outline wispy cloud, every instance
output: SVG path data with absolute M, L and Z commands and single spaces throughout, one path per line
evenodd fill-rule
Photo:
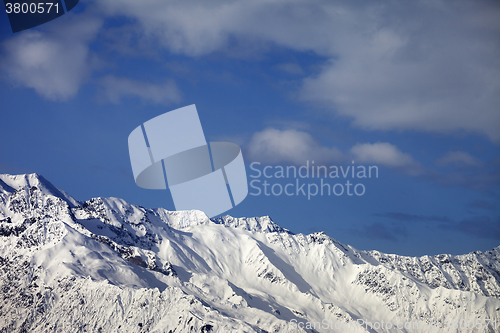
M 437 222 L 448 223 L 453 221 L 447 217 L 443 216 L 434 216 L 420 215 L 410 214 L 398 212 L 388 212 L 382 213 L 373 214 L 373 216 L 388 218 L 402 222 L 413 222 L 417 221 L 426 222 Z
M 408 234 L 405 226 L 394 224 L 385 224 L 378 222 L 366 224 L 355 229 L 351 229 L 352 233 L 366 238 L 373 239 L 378 239 L 391 241 L 396 242 L 402 239 L 408 238 Z
M 427 175 L 424 177 L 438 184 L 446 186 L 458 186 L 465 187 L 480 191 L 484 191 L 492 193 L 498 190 L 498 186 L 500 185 L 500 158 L 496 158 L 487 162 L 483 162 L 478 160 L 473 165 L 469 164 L 467 168 L 461 167 L 463 168 L 454 169 L 450 172 L 435 173 Z
M 476 216 L 471 218 L 465 219 L 461 221 L 456 225 L 442 225 L 439 227 L 452 231 L 458 231 L 470 235 L 485 239 L 500 239 L 500 219 L 496 218 L 495 220 L 487 216 Z
M 286 63 L 281 63 L 275 66 L 275 70 L 276 69 L 283 72 L 294 75 L 300 75 L 304 74 L 304 70 L 302 68 L 298 63 L 288 62 Z
M 486 200 L 475 200 L 468 205 L 473 208 L 477 208 L 487 210 L 492 210 L 496 208 L 496 206 L 492 203 Z
M 120 103 L 121 99 L 134 98 L 139 98 L 145 101 L 157 104 L 162 104 L 167 105 L 179 102 L 181 98 L 181 94 L 173 80 L 168 80 L 164 83 L 160 84 L 154 84 L 147 82 L 109 75 L 100 79 L 100 85 L 104 88 L 100 95 L 112 103 Z
M 447 166 L 470 167 L 474 167 L 481 166 L 482 162 L 468 153 L 463 151 L 453 151 L 447 153 L 443 156 L 435 161 L 436 165 L 444 167 Z

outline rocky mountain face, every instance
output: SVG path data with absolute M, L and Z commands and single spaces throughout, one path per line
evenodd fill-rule
M 371 251 L 359 251 L 321 233 L 306 235 L 293 233 L 279 226 L 268 217 L 246 218 L 222 217 L 210 220 L 202 211 L 171 211 L 134 206 L 119 198 L 96 198 L 80 203 L 37 174 L 21 175 L 0 175 L 0 332 L 344 332 L 458 332 L 500 332 L 500 246 L 488 252 L 475 252 L 460 256 L 447 255 L 408 257 Z

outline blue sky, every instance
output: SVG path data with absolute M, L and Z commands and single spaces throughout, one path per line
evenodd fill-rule
M 165 112 L 195 103 L 208 141 L 233 141 L 242 147 L 248 175 L 255 175 L 249 163 L 260 162 L 262 166 L 301 166 L 308 160 L 325 166 L 376 165 L 379 169 L 379 178 L 350 180 L 362 183 L 367 191 L 361 196 L 300 196 L 249 195 L 242 203 L 227 213 L 235 217 L 269 215 L 280 225 L 297 233 L 324 231 L 330 236 L 359 249 L 411 255 L 446 253 L 458 254 L 490 249 L 500 244 L 500 20 L 500 4 L 492 1 L 339 2 L 333 1 L 150 1 L 105 0 L 80 2 L 72 11 L 40 27 L 14 34 L 10 30 L 6 15 L 0 15 L 0 173 L 38 173 L 79 200 L 112 195 L 143 206 L 175 209 L 168 191 L 143 190 L 134 184 L 127 147 L 128 134 L 139 124 Z M 296 179 L 273 179 L 268 181 L 285 185 Z M 345 183 L 346 179 L 324 179 L 332 184 Z M 301 181 L 319 183 L 318 178 Z

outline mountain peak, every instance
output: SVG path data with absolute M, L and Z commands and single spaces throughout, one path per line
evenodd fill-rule
M 17 175 L 5 174 L 0 174 L 0 188 L 5 192 L 11 193 L 14 191 L 20 190 L 24 188 L 30 188 L 35 186 L 40 189 L 44 193 L 49 194 L 60 198 L 67 202 L 72 208 L 80 205 L 78 201 L 65 192 L 59 189 L 47 180 L 41 175 L 37 173 L 33 173 L 29 174 L 21 174 Z
M 211 219 L 214 223 L 223 225 L 229 227 L 237 228 L 254 232 L 262 232 L 266 233 L 275 232 L 279 232 L 292 233 L 288 230 L 283 228 L 274 222 L 272 221 L 271 217 L 267 216 L 257 217 L 252 217 L 248 218 L 246 217 L 236 218 L 229 215 L 225 215 L 220 217 Z
M 67 195 L 37 174 L 22 175 L 0 175 L 0 212 L 6 212 L 0 221 L 0 303 L 0 331 L 42 331 L 36 329 L 74 331 L 83 328 L 94 331 L 116 331 L 116 323 L 122 331 L 189 332 L 290 332 L 306 322 L 320 322 L 322 318 L 333 324 L 349 325 L 357 320 L 412 323 L 408 333 L 425 331 L 413 323 L 479 322 L 484 325 L 478 332 L 492 332 L 484 324 L 497 318 L 500 307 L 500 248 L 458 256 L 449 255 L 406 257 L 373 251 L 359 251 L 330 237 L 323 231 L 307 235 L 294 234 L 276 224 L 269 216 L 236 218 L 228 215 L 212 219 L 199 210 L 169 211 L 162 208 L 150 209 L 131 204 L 120 198 L 94 198 L 70 208 L 59 197 Z M 357 332 L 387 332 L 385 329 L 367 329 L 359 326 Z M 459 328 L 456 333 L 470 332 L 469 328 Z

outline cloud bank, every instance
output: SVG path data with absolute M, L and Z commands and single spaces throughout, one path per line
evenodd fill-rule
M 446 169 L 441 172 L 433 168 L 425 167 L 408 153 L 404 152 L 395 145 L 387 142 L 365 143 L 357 143 L 347 151 L 343 151 L 336 147 L 328 147 L 323 145 L 307 132 L 291 129 L 282 130 L 274 128 L 267 128 L 262 131 L 254 133 L 245 145 L 245 161 L 250 162 L 257 161 L 263 163 L 305 165 L 307 160 L 315 161 L 316 165 L 335 165 L 349 163 L 353 160 L 357 163 L 379 165 L 392 169 L 401 174 L 419 178 L 441 186 L 452 186 L 463 187 L 482 192 L 493 193 L 500 184 L 500 158 L 484 162 L 463 151 L 456 151 L 448 152 L 434 162 L 438 165 Z
M 304 79 L 300 95 L 302 99 L 324 106 L 328 111 L 352 119 L 354 125 L 367 129 L 432 131 L 445 133 L 466 131 L 486 136 L 494 142 L 500 143 L 500 52 L 500 3 L 493 1 L 415 1 L 409 2 L 311 1 L 271 2 L 266 0 L 244 1 L 178 2 L 108 0 L 99 3 L 108 15 L 123 15 L 134 18 L 146 35 L 155 37 L 160 44 L 171 52 L 197 57 L 216 52 L 229 54 L 235 46 L 250 51 L 273 49 L 269 45 L 276 45 L 300 52 L 311 52 L 330 59 L 318 74 Z M 281 66 L 286 70 L 301 72 L 296 69 Z
M 79 16 L 68 14 L 58 20 L 57 29 L 49 33 L 31 32 L 22 33 L 3 43 L 3 70 L 20 85 L 33 88 L 42 96 L 52 99 L 67 99 L 73 97 L 92 71 L 92 55 L 89 44 L 97 41 L 102 19 L 125 17 L 124 33 L 129 34 L 131 29 L 152 47 L 195 58 L 215 53 L 221 56 L 251 58 L 254 53 L 273 52 L 276 46 L 298 52 L 311 52 L 328 60 L 315 75 L 305 77 L 300 66 L 280 64 L 276 68 L 302 77 L 302 84 L 298 94 L 302 100 L 318 105 L 333 114 L 350 118 L 353 125 L 370 130 L 409 130 L 453 133 L 465 131 L 485 136 L 494 142 L 500 143 L 500 25 L 500 3 L 496 1 L 443 0 L 439 1 L 320 1 L 300 0 L 277 2 L 265 0 L 243 1 L 159 1 L 104 0 L 87 2 L 88 13 Z M 110 98 L 119 99 L 132 89 L 122 86 L 120 92 L 108 90 Z M 159 99 L 143 92 L 136 95 L 153 101 Z M 122 49 L 134 49 L 123 44 Z

